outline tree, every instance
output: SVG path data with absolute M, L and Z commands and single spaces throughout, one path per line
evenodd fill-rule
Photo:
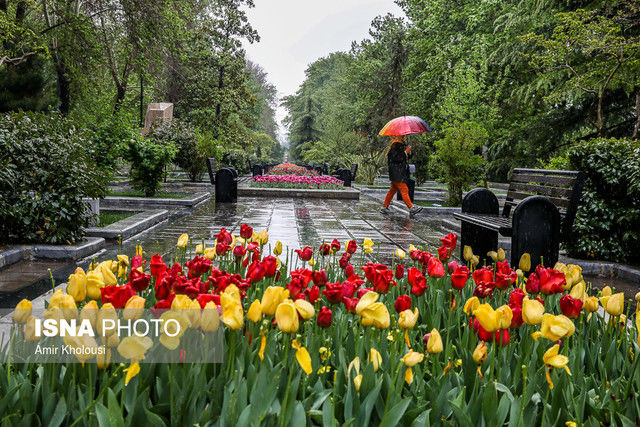
M 605 101 L 610 91 L 618 88 L 636 94 L 636 114 L 634 138 L 637 134 L 637 125 L 640 121 L 640 80 L 638 76 L 640 61 L 640 37 L 625 31 L 622 11 L 612 17 L 604 16 L 595 11 L 580 10 L 558 14 L 559 23 L 555 28 L 552 35 L 547 37 L 539 34 L 529 34 L 523 37 L 524 40 L 534 42 L 541 50 L 531 55 L 532 64 L 543 73 L 563 73 L 564 81 L 556 86 L 549 96 L 555 100 L 572 99 L 579 96 L 574 91 L 579 90 L 589 98 L 596 99 L 587 115 L 587 120 L 595 129 L 598 135 L 603 136 L 608 132 L 605 119 Z

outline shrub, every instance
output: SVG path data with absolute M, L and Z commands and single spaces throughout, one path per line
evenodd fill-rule
M 477 182 L 482 177 L 484 160 L 482 156 L 473 153 L 483 145 L 487 138 L 487 132 L 481 125 L 471 122 L 457 122 L 444 130 L 444 138 L 435 142 L 436 153 L 431 156 L 431 163 L 433 171 L 439 182 L 447 182 L 449 197 L 447 203 L 453 206 L 461 205 L 463 190 L 470 190 L 470 185 Z
M 73 122 L 56 114 L 14 113 L 0 116 L 0 241 L 63 243 L 72 242 L 82 237 L 83 233 L 82 227 L 88 225 L 91 213 L 82 197 L 100 197 L 106 194 L 106 176 L 96 165 L 92 155 L 85 149 L 91 136 L 76 128 Z
M 128 151 L 128 158 L 131 162 L 130 176 L 133 188 L 142 191 L 148 197 L 153 197 L 159 188 L 160 188 L 164 173 L 164 168 L 171 162 L 174 157 L 176 150 L 172 142 L 167 142 L 150 138 L 138 137 L 129 144 Z
M 221 166 L 226 167 L 232 167 L 241 175 L 249 172 L 250 156 L 244 150 L 238 149 L 227 149 L 222 155 Z
M 126 152 L 127 148 L 139 135 L 139 130 L 133 127 L 129 119 L 125 117 L 117 116 L 110 116 L 109 118 L 96 125 L 93 133 L 90 139 L 90 143 L 89 147 L 98 166 L 105 168 L 108 172 L 113 173 L 117 166 L 118 161 Z
M 153 130 L 152 136 L 154 139 L 165 144 L 173 143 L 177 150 L 173 162 L 187 173 L 190 180 L 194 182 L 200 180 L 207 169 L 206 164 L 206 154 L 201 147 L 201 137 L 193 126 L 187 122 L 174 120 L 169 124 Z
M 635 140 L 598 138 L 575 145 L 569 150 L 568 155 L 571 168 L 583 171 L 586 176 L 585 185 L 575 221 L 571 238 L 567 245 L 568 252 L 574 256 L 612 260 L 622 262 L 638 262 L 640 258 L 640 174 L 640 141 Z

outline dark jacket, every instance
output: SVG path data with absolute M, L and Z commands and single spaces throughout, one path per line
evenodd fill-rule
M 407 147 L 407 144 L 403 142 L 396 142 L 391 147 L 387 155 L 389 174 L 390 181 L 406 182 L 409 178 L 408 156 L 405 151 Z

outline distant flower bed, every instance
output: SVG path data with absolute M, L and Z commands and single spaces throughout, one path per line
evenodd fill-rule
M 289 163 L 283 163 L 278 165 L 271 168 L 267 171 L 267 175 L 272 175 L 283 176 L 287 175 L 302 176 L 316 176 L 318 175 L 316 171 L 306 169 L 305 167 Z
M 264 175 L 251 178 L 253 187 L 271 188 L 290 188 L 313 189 L 339 189 L 343 188 L 343 181 L 342 181 L 331 176 L 309 176 L 287 175 Z

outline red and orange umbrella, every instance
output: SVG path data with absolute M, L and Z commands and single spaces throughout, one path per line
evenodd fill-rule
M 402 116 L 389 121 L 378 134 L 382 136 L 402 136 L 404 135 L 422 133 L 430 131 L 432 130 L 425 121 L 416 116 Z

